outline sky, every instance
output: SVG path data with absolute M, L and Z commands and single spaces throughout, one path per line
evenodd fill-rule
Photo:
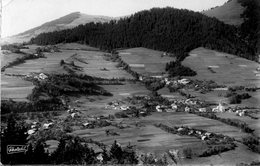
M 149 9 L 155 7 L 166 7 L 168 6 L 181 9 L 187 9 L 195 11 L 200 11 L 209 9 L 212 7 L 219 6 L 225 3 L 228 0 L 2 0 L 3 7 L 2 10 L 2 37 L 5 37 L 17 34 L 38 26 L 44 23 L 58 18 L 73 12 L 80 12 L 91 15 L 100 15 L 116 17 L 121 16 L 129 15 L 142 10 Z

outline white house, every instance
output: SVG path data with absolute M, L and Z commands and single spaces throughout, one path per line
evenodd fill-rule
M 202 136 L 201 139 L 201 140 L 205 140 L 207 137 L 206 136 Z
M 199 112 L 206 112 L 206 108 L 199 108 Z
M 162 112 L 162 110 L 160 106 L 159 105 L 157 106 L 156 107 L 157 112 Z
M 171 104 L 171 108 L 175 110 L 177 110 L 178 106 L 175 104 Z
M 189 107 L 185 107 L 185 112 L 190 112 L 190 108 Z
M 40 73 L 39 76 L 39 78 L 43 80 L 48 78 L 48 76 L 43 73 Z
M 180 128 L 179 127 L 177 131 L 179 132 L 185 129 L 181 127 Z
M 123 105 L 119 108 L 122 110 L 126 110 L 130 108 L 129 107 L 125 105 Z
M 43 125 L 43 129 L 49 129 L 49 127 L 50 127 L 54 124 L 52 123 L 46 123 Z
M 182 80 L 178 80 L 178 83 L 186 85 L 187 84 L 190 82 L 188 79 L 180 79 Z
M 212 109 L 212 112 L 225 112 L 225 108 L 220 102 L 219 105 L 215 108 Z
M 31 129 L 27 131 L 28 135 L 34 134 L 36 131 L 36 129 Z
M 76 112 L 75 114 L 75 112 L 71 114 L 72 119 L 73 118 L 78 116 L 80 115 Z

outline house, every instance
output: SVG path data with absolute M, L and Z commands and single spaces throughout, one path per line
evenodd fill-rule
M 185 107 L 185 112 L 190 112 L 190 108 L 189 107 Z
M 206 131 L 205 136 L 209 137 L 213 134 L 208 132 L 207 132 Z
M 121 110 L 125 110 L 129 109 L 129 107 L 125 105 L 124 105 L 120 107 Z
M 206 112 L 206 108 L 199 108 L 199 112 Z
M 178 80 L 178 83 L 185 85 L 189 83 L 190 81 L 187 79 L 180 79 L 182 80 Z
M 196 105 L 197 103 L 197 101 L 192 101 L 191 99 L 187 99 L 186 101 L 185 99 L 185 104 L 192 105 Z
M 72 113 L 71 116 L 72 118 L 77 117 L 79 117 L 79 113 L 75 112 L 77 113 Z
M 48 76 L 43 73 L 40 73 L 39 76 L 39 78 L 43 80 L 48 78 Z
M 178 106 L 175 104 L 171 104 L 171 108 L 174 110 L 177 110 Z
M 207 138 L 207 136 L 203 136 L 202 135 L 201 140 L 206 140 Z
M 195 132 L 192 130 L 190 130 L 188 134 L 189 135 L 191 135 Z
M 142 81 L 143 81 L 143 77 L 141 76 L 139 76 L 139 80 Z
M 51 122 L 52 123 L 47 123 L 43 124 L 43 129 L 49 129 L 52 125 L 53 127 L 53 123 Z
M 157 112 L 162 112 L 162 110 L 160 106 L 158 104 L 156 107 Z
M 30 135 L 35 133 L 36 131 L 36 129 L 31 129 L 27 131 L 27 134 Z
M 101 152 L 97 157 L 96 157 L 98 161 L 102 162 L 103 160 L 103 156 Z
M 185 129 L 181 127 L 176 130 L 179 132 L 183 130 Z
M 197 134 L 201 135 L 202 134 L 201 131 L 196 131 Z
M 212 112 L 225 112 L 225 108 L 220 102 L 219 105 L 215 108 L 212 109 Z

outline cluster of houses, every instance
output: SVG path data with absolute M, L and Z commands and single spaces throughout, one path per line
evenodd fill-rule
M 38 122 L 32 122 L 32 123 L 29 130 L 27 132 L 28 135 L 32 135 L 33 134 L 39 130 L 41 129 L 46 130 L 51 129 L 49 128 L 53 127 L 54 123 L 53 122 L 45 123 L 41 126 L 42 125 Z
M 85 128 L 88 128 L 103 127 L 111 125 L 111 120 L 110 122 L 111 117 L 110 116 L 106 116 L 100 115 L 102 116 L 90 116 L 86 117 L 83 123 L 82 122 L 82 126 Z
M 27 77 L 25 78 L 29 78 L 33 77 L 33 78 L 38 80 L 39 81 L 45 80 L 49 78 L 48 77 L 46 74 L 42 73 L 39 74 L 34 76 L 29 74 L 25 76 Z
M 210 139 L 213 135 L 212 133 L 199 130 L 188 128 L 190 127 L 178 127 L 174 128 L 177 130 L 177 133 L 184 135 L 194 136 L 204 141 L 205 140 L 206 140 Z
M 69 113 L 72 119 L 73 118 L 80 117 L 80 111 L 75 108 L 69 108 L 67 111 L 67 113 Z
M 115 110 L 120 110 L 124 111 L 129 109 L 129 106 L 123 104 L 121 105 L 119 101 L 114 101 L 105 106 L 106 109 L 110 109 L 111 108 Z
M 225 105 L 224 107 L 222 103 L 218 103 L 220 104 L 216 107 L 212 109 L 212 112 L 221 112 L 221 113 L 226 111 Z
M 176 112 L 178 107 L 176 104 L 171 104 L 171 106 L 157 105 L 156 107 L 156 111 L 159 112 Z
M 25 78 L 33 78 L 38 80 L 39 81 L 40 81 L 48 79 L 48 76 L 47 75 L 43 73 L 38 74 L 32 73 L 34 74 L 29 74 L 25 75 Z

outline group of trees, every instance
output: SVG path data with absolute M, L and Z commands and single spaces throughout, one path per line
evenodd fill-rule
M 260 20 L 260 5 L 258 0 L 239 0 L 238 2 L 244 7 L 246 8 L 241 16 L 244 20 L 240 27 L 241 36 L 242 36 L 244 40 L 248 42 L 248 45 L 252 51 L 257 52 L 257 50 L 259 54 L 260 50 L 260 45 L 259 47 L 260 40 L 259 42 L 260 37 L 259 33 L 260 27 L 259 28 Z
M 25 63 L 26 60 L 32 59 L 43 58 L 44 56 L 43 54 L 39 56 L 38 55 L 30 54 L 22 52 L 18 52 L 23 55 L 21 56 L 23 57 L 19 57 L 14 60 L 15 61 L 10 62 L 6 65 L 1 68 L 1 71 L 4 72 L 6 68 L 9 68 L 14 66 L 17 65 L 24 63 Z
M 98 79 L 98 80 L 89 76 L 81 76 L 69 74 L 62 74 L 58 75 L 52 74 L 53 75 L 48 75 L 48 79 L 47 79 L 43 81 L 33 81 L 36 86 L 28 97 L 31 101 L 35 101 L 39 99 L 39 98 L 42 94 L 46 94 L 50 97 L 52 97 L 56 98 L 63 95 L 77 94 L 96 95 L 104 95 L 108 96 L 112 95 L 112 94 L 106 91 L 106 90 L 96 84 L 99 83 L 105 82 L 107 81 L 105 80 Z M 111 84 L 120 84 L 118 83 L 120 82 L 111 80 L 106 82 L 109 82 L 107 83 L 111 82 Z
M 106 147 L 102 147 L 102 152 L 96 153 L 92 148 L 88 147 L 88 143 L 82 139 L 78 137 L 66 135 L 60 138 L 58 147 L 53 153 L 49 153 L 46 149 L 45 140 L 44 138 L 40 138 L 32 141 L 28 140 L 27 128 L 24 122 L 20 120 L 16 114 L 10 114 L 8 119 L 7 126 L 1 133 L 1 162 L 4 164 L 138 164 L 138 157 L 134 149 L 130 144 L 126 147 L 122 147 L 115 141 L 109 150 L 106 149 Z M 28 145 L 27 151 L 25 152 L 10 154 L 7 153 L 7 145 Z M 99 154 L 102 158 L 97 158 Z
M 227 118 L 228 119 L 222 118 L 221 118 L 217 116 L 213 113 L 206 113 L 196 112 L 198 113 L 193 112 L 197 115 L 211 119 L 216 120 L 217 120 L 226 124 L 240 128 L 245 132 L 248 133 L 253 133 L 254 131 L 254 129 L 250 128 L 247 123 L 241 121 L 235 120 L 237 119 L 233 119 Z
M 169 52 L 174 53 L 175 57 L 183 59 L 190 50 L 201 46 L 234 54 L 253 60 L 255 60 L 256 51 L 238 34 L 240 29 L 233 26 L 227 25 L 215 18 L 210 18 L 200 13 L 182 9 L 176 9 L 168 7 L 166 8 L 156 8 L 139 12 L 129 17 L 122 18 L 117 21 L 113 20 L 108 23 L 89 23 L 84 25 L 80 25 L 72 29 L 65 30 L 46 33 L 41 34 L 31 40 L 31 43 L 40 44 L 42 45 L 72 42 L 77 42 L 79 41 L 92 46 L 97 47 L 103 50 L 110 50 L 117 48 L 144 47 Z
M 188 67 L 183 66 L 181 63 L 182 62 L 176 61 L 177 62 L 173 61 L 168 63 L 167 62 L 165 69 L 167 72 L 168 70 L 169 75 L 173 77 L 178 76 L 195 76 L 197 73 Z
M 249 136 L 242 139 L 243 144 L 244 144 L 249 147 L 252 151 L 260 154 L 260 142 L 258 137 L 254 136 Z
M 61 111 L 65 109 L 65 107 L 62 103 L 58 98 L 50 98 L 48 99 L 44 99 L 36 100 L 31 102 L 27 102 L 8 100 L 1 100 L 1 115 L 8 114 L 12 112 L 17 113 L 33 112 L 37 112 L 56 111 Z
M 186 156 L 184 157 L 191 158 L 193 155 L 201 157 L 205 157 L 218 154 L 224 152 L 235 149 L 236 145 L 233 138 L 219 134 L 216 134 L 212 133 L 212 135 L 210 138 L 205 140 L 207 145 L 207 148 L 202 150 L 201 152 L 197 152 L 197 154 L 193 152 L 187 152 L 186 150 L 188 149 L 184 149 L 185 151 L 183 152 Z M 201 134 L 196 134 L 198 133 L 193 132 L 193 134 L 187 134 L 193 129 L 190 129 L 186 127 L 181 127 L 184 129 L 180 131 L 179 132 L 178 127 L 170 127 L 164 124 L 160 124 L 162 123 L 158 124 L 155 124 L 155 127 L 161 128 L 163 130 L 170 133 L 175 134 L 185 135 L 194 136 L 200 138 L 201 136 Z M 206 133 L 206 131 L 202 130 L 196 130 L 199 131 L 201 133 Z

